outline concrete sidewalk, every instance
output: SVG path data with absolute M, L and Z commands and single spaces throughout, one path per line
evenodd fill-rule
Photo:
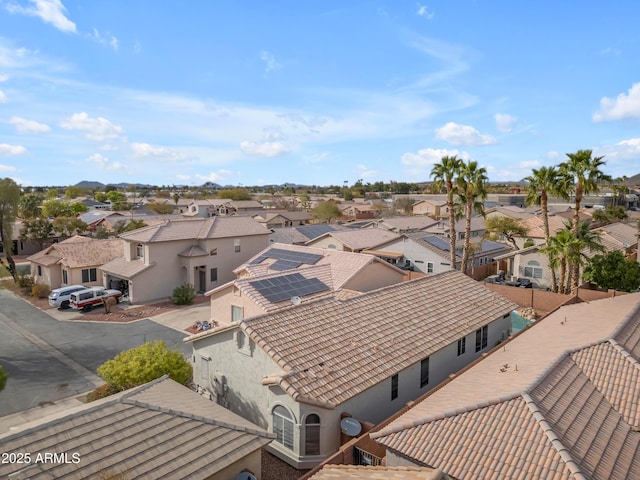
M 64 415 L 66 411 L 81 406 L 86 405 L 75 396 L 30 409 L 0 417 L 0 436 L 9 433 L 27 428 L 30 423 L 36 421 L 56 415 Z
M 182 308 L 178 310 L 166 312 L 155 316 L 149 317 L 150 320 L 183 333 L 187 336 L 189 333 L 185 331 L 188 327 L 193 326 L 196 322 L 209 321 L 211 314 L 211 307 L 209 302 Z

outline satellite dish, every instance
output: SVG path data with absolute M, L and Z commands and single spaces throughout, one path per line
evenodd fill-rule
M 257 480 L 257 477 L 251 473 L 247 472 L 241 472 L 241 473 L 237 475 L 235 480 Z
M 301 302 L 302 301 L 300 297 L 298 296 L 293 296 L 291 299 L 291 303 L 294 305 L 299 305 Z
M 340 421 L 341 429 L 344 434 L 348 436 L 354 437 L 360 434 L 362 429 L 361 425 L 359 421 L 351 417 L 347 417 Z

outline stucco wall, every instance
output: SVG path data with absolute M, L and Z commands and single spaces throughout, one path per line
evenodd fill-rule
M 320 248 L 329 249 L 331 244 L 336 247 L 331 249 L 342 251 L 346 250 L 343 244 L 338 240 L 330 236 L 326 236 L 315 240 L 311 243 L 309 243 L 309 246 Z
M 253 300 L 245 295 L 238 289 L 230 285 L 229 287 L 215 293 L 210 296 L 211 314 L 210 319 L 220 325 L 226 325 L 231 323 L 232 319 L 231 309 L 232 305 L 243 308 L 243 318 L 247 318 L 264 313 L 265 313 Z
M 401 239 L 387 244 L 378 248 L 378 250 L 403 254 L 405 258 L 410 260 L 415 272 L 427 273 L 428 262 L 432 262 L 434 267 L 433 273 L 439 273 L 450 270 L 448 252 L 444 252 L 445 257 L 423 247 L 410 239 Z
M 237 476 L 242 472 L 248 471 L 252 473 L 258 480 L 262 480 L 261 467 L 261 450 L 257 450 L 225 468 L 207 479 L 208 480 L 236 480 Z
M 379 262 L 374 262 L 368 265 L 361 271 L 346 283 L 343 288 L 364 292 L 369 291 L 386 286 L 403 282 L 405 276 L 404 272 L 397 270 Z

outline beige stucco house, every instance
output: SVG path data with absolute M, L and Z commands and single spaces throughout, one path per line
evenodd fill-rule
M 276 435 L 275 441 L 266 449 L 298 469 L 312 468 L 337 451 L 340 444 L 340 422 L 344 415 L 352 416 L 356 423 L 368 422 L 376 423 L 391 415 L 508 337 L 510 333 L 510 313 L 516 306 L 458 271 L 444 273 L 386 287 L 344 299 L 337 296 L 326 297 L 248 318 L 188 337 L 185 341 L 192 344 L 195 363 L 194 380 L 199 391 L 214 398 L 220 404 Z
M 406 281 L 407 273 L 374 256 L 286 244 L 273 244 L 235 270 L 238 278 L 206 293 L 211 298 L 211 321 L 217 326 L 228 325 L 235 321 L 277 310 L 289 306 L 294 302 L 307 302 L 318 297 L 330 295 L 342 289 L 345 294 L 351 295 Z M 271 288 L 277 285 L 278 292 L 272 292 Z
M 93 286 L 102 285 L 102 265 L 122 255 L 123 241 L 118 239 L 99 240 L 81 236 L 74 236 L 51 246 L 27 258 L 30 263 L 31 275 L 34 283 L 47 285 L 52 289 L 67 285 L 81 284 L 87 286 Z
M 396 233 L 382 229 L 347 229 L 336 231 L 329 231 L 307 242 L 306 246 L 358 253 L 364 250 L 373 249 L 379 245 L 386 243 L 399 237 Z
M 269 231 L 249 217 L 213 217 L 205 219 L 195 218 L 168 221 L 122 234 L 123 250 L 120 257 L 102 266 L 104 285 L 111 285 L 111 281 L 123 282 L 131 303 L 137 303 L 169 297 L 177 286 L 186 283 L 193 285 L 196 291 L 203 293 L 234 278 L 233 270 L 263 249 L 268 245 Z
M 261 466 L 262 450 L 274 436 L 165 376 L 142 386 L 55 414 L 0 436 L 3 451 L 29 453 L 30 462 L 0 462 L 0 478 L 50 478 L 74 480 L 97 479 L 152 479 L 235 480 L 244 472 L 252 474 L 257 479 L 263 479 Z M 55 459 L 43 455 L 57 453 Z
M 412 209 L 412 215 L 424 215 L 435 219 L 439 219 L 448 217 L 448 209 L 446 200 L 434 199 L 427 199 L 423 200 L 420 200 L 413 204 Z

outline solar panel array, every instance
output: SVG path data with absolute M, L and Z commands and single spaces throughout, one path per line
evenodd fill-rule
M 295 296 L 301 297 L 328 290 L 331 288 L 317 278 L 305 278 L 302 274 L 296 273 L 282 276 L 249 282 L 249 285 L 256 289 L 259 293 L 269 301 L 275 303 L 290 299 Z
M 449 241 L 437 236 L 427 236 L 422 238 L 422 240 L 439 249 L 445 251 L 449 252 L 450 246 Z
M 314 225 L 302 226 L 296 228 L 297 231 L 305 236 L 310 239 L 314 239 L 329 232 L 337 230 L 331 225 L 329 224 L 322 224 L 318 225 Z
M 272 248 L 252 261 L 251 264 L 259 264 L 266 259 L 275 259 L 276 261 L 269 267 L 272 269 L 282 271 L 294 269 L 303 264 L 313 265 L 323 258 L 323 255 L 307 253 L 275 248 Z

